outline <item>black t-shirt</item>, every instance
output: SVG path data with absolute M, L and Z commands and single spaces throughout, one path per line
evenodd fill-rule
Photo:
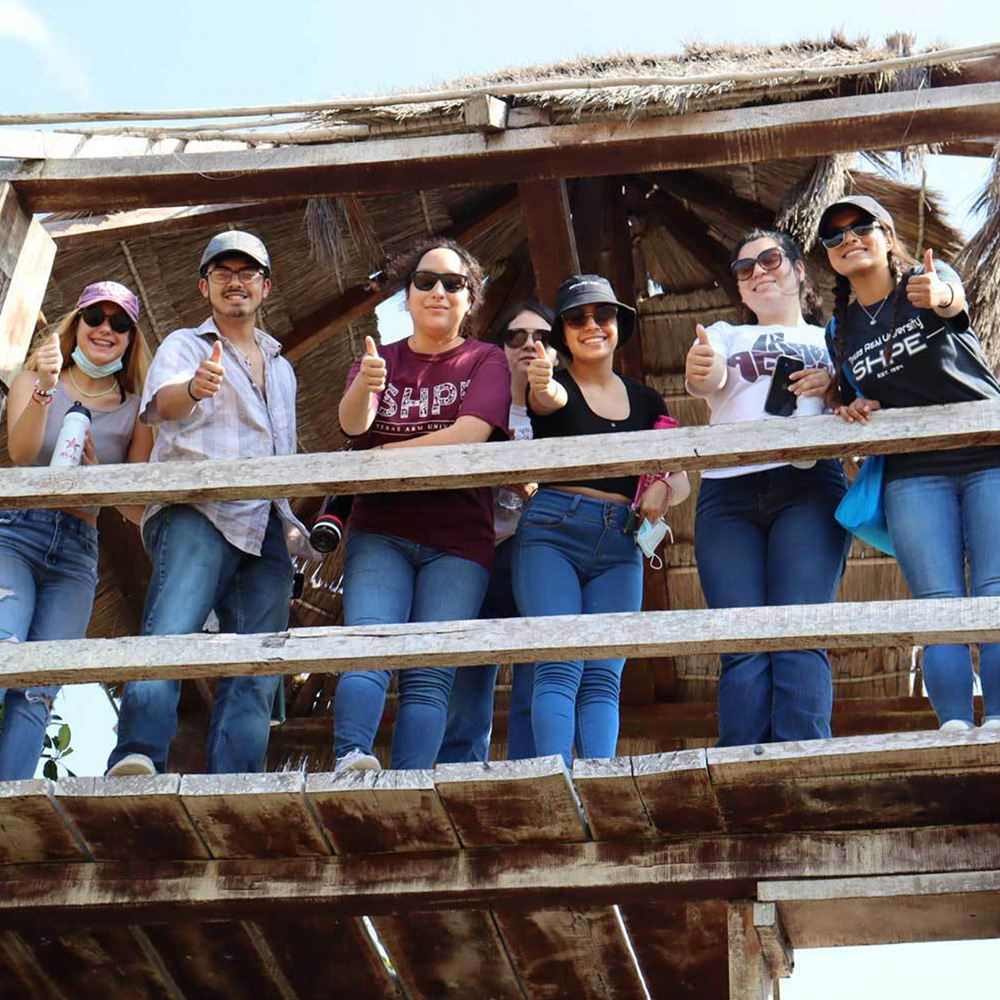
M 590 434 L 599 434 L 652 429 L 659 415 L 669 415 L 665 403 L 657 391 L 633 378 L 623 378 L 629 400 L 629 413 L 626 418 L 613 421 L 594 413 L 590 408 L 580 388 L 567 370 L 560 370 L 554 374 L 554 379 L 566 389 L 568 399 L 564 407 L 548 415 L 539 415 L 530 411 L 530 395 L 528 405 L 534 439 Z M 570 481 L 546 484 L 554 486 L 580 486 L 633 498 L 638 484 L 637 475 L 613 478 Z
M 929 309 L 918 309 L 907 300 L 903 287 L 878 306 L 863 308 L 856 301 L 848 307 L 846 327 L 846 358 L 840 380 L 841 396 L 846 402 L 856 397 L 858 388 L 862 397 L 878 401 L 883 408 L 911 407 L 1000 398 L 1000 384 L 988 366 L 966 311 L 946 319 Z M 958 475 L 1000 465 L 1000 447 L 990 446 L 889 456 L 885 473 L 888 479 L 925 475 Z M 960 278 L 949 265 L 935 261 L 935 271 L 942 280 L 962 287 Z M 827 339 L 833 355 L 831 329 L 828 325 Z M 889 332 L 894 315 L 895 329 Z M 921 268 L 909 273 L 923 273 Z

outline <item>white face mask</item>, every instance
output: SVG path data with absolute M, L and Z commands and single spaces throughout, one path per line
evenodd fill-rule
M 656 554 L 656 550 L 668 534 L 673 544 L 673 532 L 663 518 L 652 524 L 644 518 L 636 535 L 636 543 L 650 561 L 651 569 L 658 570 L 663 568 L 663 560 Z

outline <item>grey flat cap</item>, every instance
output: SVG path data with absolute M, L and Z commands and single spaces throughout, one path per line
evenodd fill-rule
M 218 257 L 230 254 L 238 254 L 249 258 L 270 273 L 270 261 L 267 249 L 259 238 L 245 231 L 232 230 L 219 233 L 210 240 L 202 256 L 200 264 L 200 274 L 204 277 L 209 264 Z

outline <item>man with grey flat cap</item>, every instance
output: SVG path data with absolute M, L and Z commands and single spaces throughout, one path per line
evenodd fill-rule
M 140 405 L 140 420 L 159 429 L 150 462 L 246 459 L 296 452 L 295 377 L 291 364 L 280 355 L 280 343 L 254 325 L 256 317 L 271 288 L 269 255 L 263 243 L 251 233 L 229 230 L 212 238 L 201 259 L 199 289 L 211 308 L 211 316 L 198 327 L 175 330 L 161 344 L 150 367 Z M 289 550 L 316 558 L 286 500 L 242 500 L 148 506 L 142 522 L 143 541 L 154 565 L 142 620 L 142 635 L 198 633 L 214 609 L 223 632 L 252 633 L 286 629 L 293 574 Z M 207 773 L 253 772 L 263 768 L 272 704 L 280 677 L 221 678 L 216 689 L 208 743 Z M 168 750 L 176 728 L 179 680 L 129 681 L 122 698 L 116 746 L 109 759 L 108 776 L 149 775 L 166 770 Z

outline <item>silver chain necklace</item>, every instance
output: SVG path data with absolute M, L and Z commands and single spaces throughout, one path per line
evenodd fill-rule
M 883 299 L 874 313 L 870 313 L 866 307 L 859 301 L 857 303 L 862 310 L 869 319 L 869 326 L 875 326 L 877 317 L 893 292 L 889 292 Z

